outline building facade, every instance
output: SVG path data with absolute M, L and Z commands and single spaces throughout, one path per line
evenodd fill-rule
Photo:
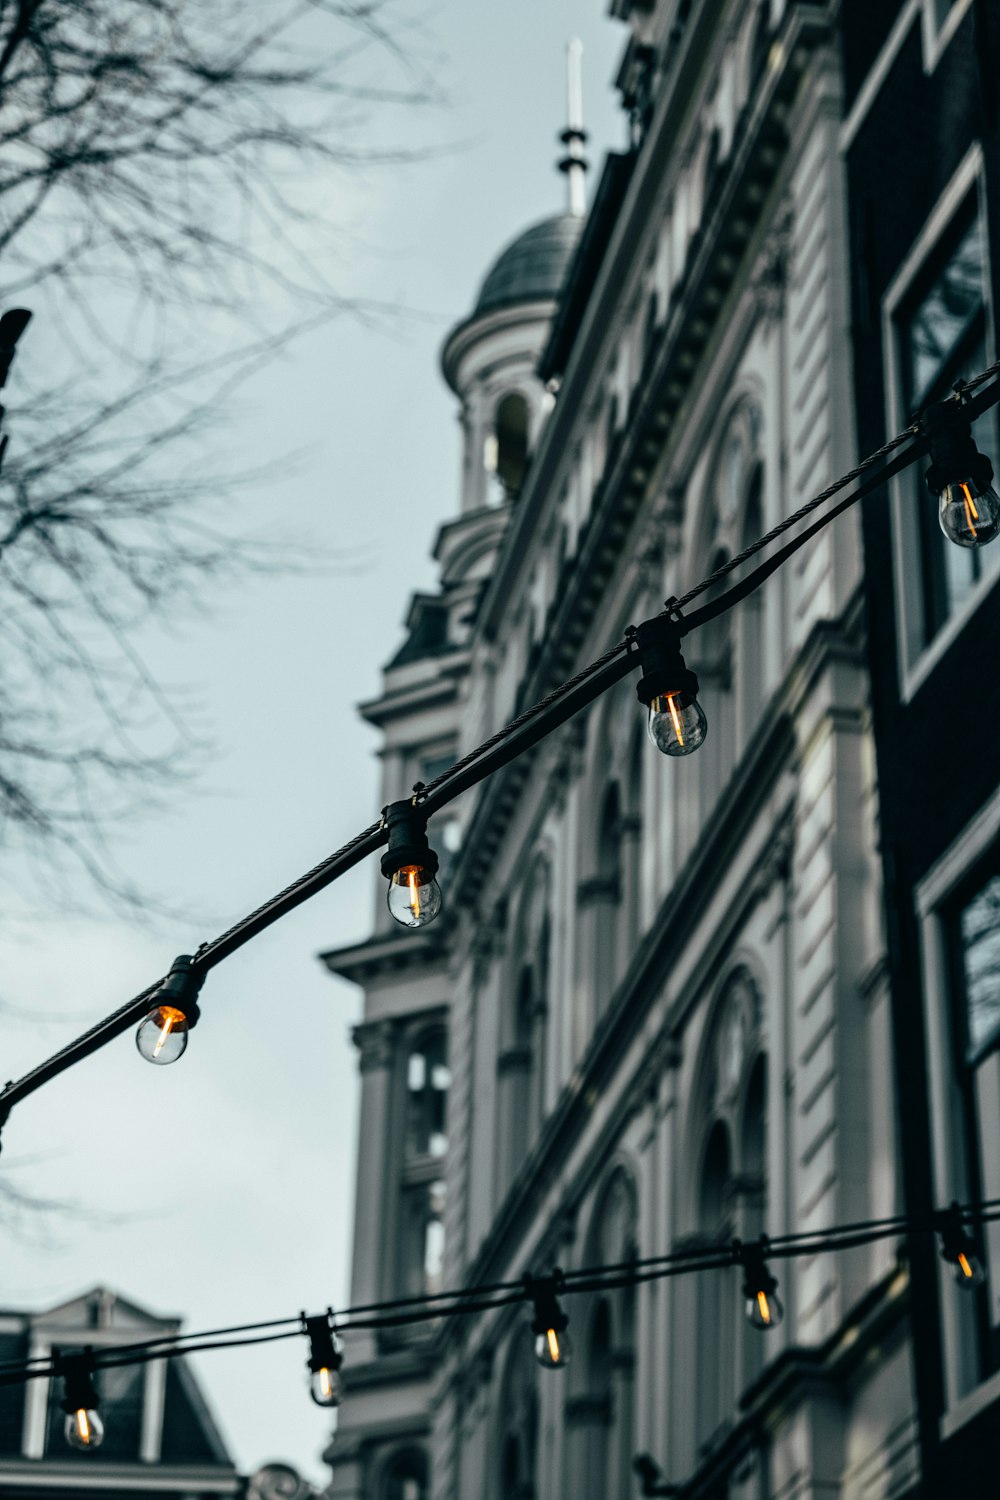
M 905 831 L 910 863 L 890 865 L 884 788 L 919 727 L 901 717 L 892 601 L 884 499 L 843 516 L 746 601 L 684 640 L 710 727 L 697 755 L 670 762 L 650 746 L 631 682 L 623 684 L 432 822 L 447 913 L 413 935 L 391 925 L 381 887 L 373 937 L 322 956 L 330 969 L 363 985 L 362 1102 L 352 1303 L 659 1255 L 682 1246 L 817 1230 L 996 1189 L 937 1162 L 955 1080 L 923 1081 L 940 1038 L 917 1031 L 906 997 L 927 959 L 914 913 L 941 908 L 962 932 L 994 894 L 996 760 L 984 755 L 961 789 L 970 806 L 926 848 L 912 814 L 929 785 L 896 780 L 888 816 Z M 405 642 L 364 714 L 383 731 L 384 801 L 393 801 L 482 740 L 838 477 L 904 422 L 888 414 L 880 352 L 857 343 L 863 300 L 914 323 L 930 287 L 916 246 L 941 194 L 951 194 L 944 266 L 968 264 L 987 147 L 938 160 L 884 246 L 857 240 L 897 142 L 872 103 L 892 73 L 879 61 L 905 10 L 938 59 L 945 113 L 949 46 L 961 47 L 976 4 L 844 4 L 785 0 L 611 0 L 626 42 L 617 83 L 630 118 L 631 149 L 606 159 L 585 220 L 565 214 L 530 229 L 502 254 L 443 351 L 443 371 L 460 404 L 464 436 L 460 515 L 437 538 L 441 591 L 413 599 Z M 563 1372 L 538 1367 L 525 1307 L 359 1336 L 348 1344 L 347 1395 L 329 1454 L 335 1500 L 616 1500 L 639 1493 L 633 1461 L 641 1453 L 688 1500 L 938 1495 L 928 1424 L 948 1418 L 912 1333 L 929 1287 L 945 1362 L 964 1359 L 929 1240 L 921 1251 L 885 1241 L 778 1266 L 786 1318 L 763 1335 L 745 1322 L 736 1268 L 569 1298 L 574 1358 Z M 962 1074 L 970 1129 L 995 1095 L 989 1047 Z M 979 852 L 926 889 L 919 881 L 973 818 Z M 993 356 L 985 299 L 962 330 L 962 357 Z M 955 1398 L 982 1403 L 996 1366 L 983 1354 Z M 987 572 L 968 583 L 964 625 L 991 595 Z M 900 868 L 914 909 L 897 923 Z M 924 379 L 952 378 L 952 352 Z
M 953 1198 L 983 1202 L 1000 1197 L 1000 802 L 997 756 L 974 748 L 991 742 L 1000 719 L 1000 684 L 984 663 L 1000 649 L 1000 548 L 957 548 L 944 540 L 919 469 L 905 473 L 864 515 L 869 650 L 878 761 L 883 878 L 886 895 L 902 1160 L 908 1205 L 922 1213 Z M 908 423 L 911 413 L 995 361 L 1000 229 L 1000 132 L 994 79 L 1000 60 L 1000 16 L 996 7 L 965 0 L 913 0 L 894 4 L 844 6 L 845 118 L 840 139 L 848 177 L 852 246 L 856 415 L 860 446 L 865 452 Z M 977 1292 L 957 1297 L 931 1244 L 919 1238 L 912 1245 L 914 1367 L 923 1463 L 930 1495 L 954 1483 L 988 1494 L 1000 1461 L 1000 1240 L 995 1224 L 978 1240 L 987 1280 Z M 975 424 L 977 445 L 997 461 L 999 431 L 995 409 Z M 954 705 L 946 737 L 938 732 L 939 706 Z

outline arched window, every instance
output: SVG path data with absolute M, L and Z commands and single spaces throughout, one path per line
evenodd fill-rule
M 736 1324 L 740 1306 L 731 1273 L 718 1272 L 696 1277 L 698 1351 L 697 1356 L 696 1428 L 699 1451 L 710 1451 L 724 1434 L 732 1414 L 735 1394 L 732 1377 Z M 714 1122 L 704 1152 L 699 1189 L 699 1231 L 705 1242 L 726 1243 L 733 1235 L 730 1208 L 731 1151 L 729 1133 L 723 1121 Z
M 709 724 L 705 745 L 698 753 L 702 817 L 707 816 L 759 723 L 765 676 L 762 595 L 758 591 L 734 610 L 728 611 L 699 631 L 693 664 L 701 682 L 700 696 Z M 699 550 L 709 573 L 764 532 L 763 503 L 762 420 L 756 400 L 743 396 L 725 419 L 715 449 L 718 457 L 709 483 L 706 504 L 701 521 Z M 708 596 L 710 600 L 731 586 L 739 574 L 726 576 Z
M 405 1061 L 405 1119 L 402 1159 L 397 1284 L 405 1296 L 439 1291 L 443 1266 L 445 1186 L 442 1161 L 447 1149 L 447 1104 L 450 1076 L 446 1058 L 447 1038 L 444 1026 L 431 1026 L 416 1034 L 410 1044 Z
M 763 612 L 763 593 L 758 589 L 742 602 L 736 613 L 736 662 L 735 666 L 739 747 L 741 752 L 747 748 L 760 718 L 763 706 L 765 678 Z M 763 484 L 763 465 L 757 461 L 752 467 L 743 510 L 741 549 L 760 537 L 765 530 L 762 498 Z M 752 568 L 755 560 L 751 559 L 748 567 Z
M 770 1229 L 767 1202 L 768 1121 L 767 1116 L 767 1068 L 760 994 L 748 970 L 742 967 L 730 975 L 716 1001 L 712 1023 L 704 1042 L 693 1098 L 691 1127 L 700 1164 L 694 1208 L 696 1233 L 705 1244 L 727 1244 L 736 1235 L 748 1243 Z M 781 1348 L 781 1332 L 764 1334 L 750 1327 L 743 1315 L 742 1276 L 735 1268 L 695 1278 L 693 1343 L 696 1441 L 699 1453 L 712 1450 L 738 1418 L 738 1397 Z
M 594 945 L 595 1019 L 605 1012 L 618 980 L 620 969 L 620 907 L 622 896 L 622 821 L 621 798 L 617 782 L 612 782 L 605 792 L 598 826 L 596 860 Z
M 565 1407 L 568 1433 L 567 1463 L 570 1489 L 584 1500 L 622 1500 L 634 1494 L 633 1458 L 635 1449 L 634 1391 L 635 1302 L 633 1288 L 620 1288 L 588 1299 L 581 1297 L 579 1311 L 574 1310 L 574 1326 L 580 1330 L 580 1358 L 570 1369 L 570 1397 Z M 633 1178 L 623 1166 L 617 1166 L 606 1183 L 598 1199 L 583 1255 L 587 1264 L 621 1265 L 637 1256 L 637 1197 Z
M 380 1500 L 427 1500 L 429 1493 L 427 1457 L 420 1448 L 407 1448 L 394 1455 L 385 1470 L 380 1491 Z
M 538 1405 L 536 1381 L 537 1365 L 532 1352 L 533 1338 L 527 1325 L 522 1323 L 512 1337 L 501 1381 L 498 1409 L 498 1433 L 497 1492 L 507 1500 L 535 1500 L 536 1492 Z
M 518 393 L 509 393 L 499 403 L 495 415 L 496 457 L 495 472 L 507 498 L 513 498 L 520 492 L 527 467 L 529 432 L 529 409 L 527 399 Z
M 546 1044 L 548 1016 L 548 976 L 550 949 L 549 872 L 546 860 L 540 857 L 535 863 L 522 894 L 514 924 L 509 967 L 501 1021 L 500 1048 L 497 1061 L 499 1106 L 498 1155 L 498 1197 L 506 1191 L 537 1137 L 545 1114 Z
M 699 697 L 708 721 L 708 731 L 704 744 L 697 753 L 702 820 L 710 815 L 733 768 L 734 747 L 732 611 L 725 611 L 698 631 L 696 668 L 699 681 Z M 719 550 L 711 556 L 708 571 L 713 573 L 726 559 L 726 552 Z M 709 602 L 726 588 L 726 579 L 709 591 L 706 598 Z

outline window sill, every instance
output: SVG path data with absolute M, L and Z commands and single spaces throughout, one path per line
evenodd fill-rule
M 970 1393 L 961 1399 L 941 1418 L 940 1433 L 942 1440 L 947 1440 L 959 1431 L 1000 1397 L 1000 1370 L 984 1381 Z
M 926 681 L 958 636 L 966 627 L 974 615 L 1000 580 L 1000 568 L 995 568 L 981 578 L 961 608 L 949 618 L 931 641 L 904 672 L 900 688 L 900 696 L 903 703 L 909 703 Z

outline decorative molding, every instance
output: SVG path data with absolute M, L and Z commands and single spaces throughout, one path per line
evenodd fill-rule
M 359 1071 L 363 1074 L 371 1071 L 390 1068 L 395 1056 L 397 1030 L 395 1022 L 390 1020 L 380 1020 L 359 1024 L 352 1029 L 352 1039 L 360 1054 L 359 1063 Z

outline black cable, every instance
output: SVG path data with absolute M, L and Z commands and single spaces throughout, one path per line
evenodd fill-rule
M 808 1231 L 747 1242 L 762 1245 L 762 1254 L 767 1261 L 800 1258 L 860 1247 L 906 1233 L 942 1233 L 946 1221 L 956 1208 L 962 1223 L 982 1224 L 1000 1221 L 1000 1198 L 977 1205 L 958 1205 L 916 1217 L 901 1215 L 837 1226 L 824 1231 Z M 395 1328 L 445 1318 L 492 1311 L 532 1300 L 524 1279 L 357 1306 L 334 1316 L 338 1333 Z M 739 1241 L 692 1246 L 665 1255 L 560 1273 L 559 1296 L 614 1290 L 694 1272 L 724 1269 L 740 1265 Z M 301 1314 L 292 1317 L 188 1334 L 180 1334 L 95 1352 L 95 1368 L 132 1365 L 194 1353 L 257 1345 L 303 1336 Z M 47 1355 L 0 1365 L 0 1386 L 57 1374 L 55 1359 Z M 254 1337 L 215 1337 L 255 1330 Z M 278 1333 L 268 1331 L 285 1324 L 294 1325 Z M 372 1311 L 387 1314 L 378 1318 L 362 1316 Z M 398 1311 L 419 1303 L 419 1310 Z M 437 1306 L 445 1298 L 451 1305 Z M 348 1319 L 350 1312 L 363 1315 Z
M 528 749 L 626 675 L 633 666 L 628 637 L 489 738 L 418 792 L 418 801 L 428 816 Z M 918 458 L 927 448 L 916 424 L 898 435 L 680 598 L 671 602 L 671 613 L 683 607 L 909 439 L 916 439 L 908 450 L 741 583 L 679 623 L 683 635 L 739 602 L 817 531 L 863 495 Z M 206 972 L 386 843 L 389 836 L 381 821 L 373 824 L 215 939 L 199 947 L 191 970 Z M 5 1123 L 13 1106 L 143 1018 L 162 978 L 15 1082 L 9 1082 L 0 1093 L 0 1128 Z M 955 403 L 955 421 L 970 421 L 1000 400 L 1000 382 L 974 399 Z M 965 382 L 964 391 L 973 390 L 1000 371 L 1000 361 Z

